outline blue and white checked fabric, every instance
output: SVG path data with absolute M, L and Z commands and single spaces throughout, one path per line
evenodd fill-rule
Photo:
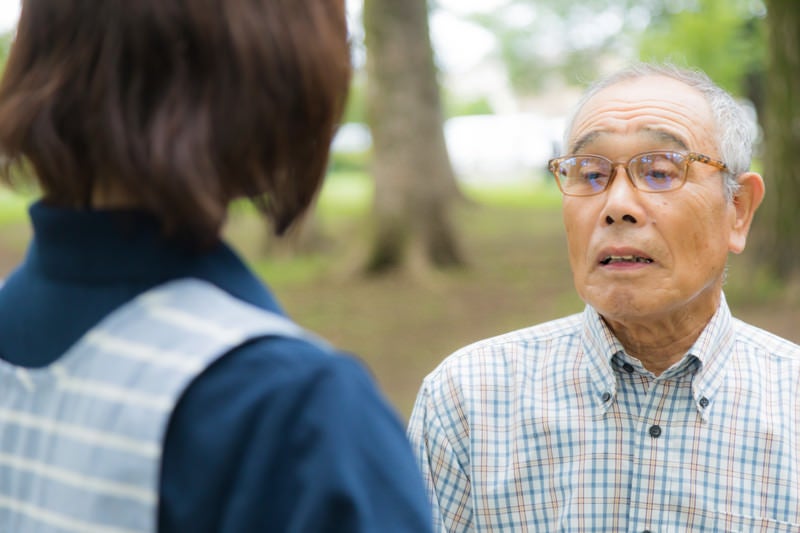
M 800 531 L 800 346 L 732 318 L 725 300 L 685 358 L 658 377 L 645 370 L 638 360 L 628 356 L 595 310 L 588 306 L 583 313 L 475 343 L 454 353 L 424 380 L 409 425 L 409 434 L 428 487 L 437 531 L 574 532 Z

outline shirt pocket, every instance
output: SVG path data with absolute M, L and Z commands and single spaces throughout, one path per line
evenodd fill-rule
M 778 533 L 800 533 L 800 523 L 792 523 L 768 518 L 752 517 L 732 514 L 720 513 L 709 517 L 706 523 L 698 530 L 703 531 L 708 531 L 732 533 L 757 533 L 761 532 Z

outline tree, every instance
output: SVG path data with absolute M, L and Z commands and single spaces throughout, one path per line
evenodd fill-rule
M 5 64 L 8 56 L 13 38 L 13 32 L 8 32 L 6 33 L 0 34 L 0 75 L 4 70 Z
M 607 61 L 639 57 L 645 60 L 666 60 L 702 68 L 717 82 L 735 94 L 749 97 L 758 108 L 762 101 L 760 94 L 764 71 L 764 6 L 762 0 L 508 0 L 490 13 L 471 16 L 472 21 L 491 31 L 497 38 L 499 55 L 505 66 L 511 83 L 518 95 L 535 94 L 554 80 L 562 80 L 570 85 L 582 85 L 602 74 Z
M 375 232 L 367 267 L 370 272 L 377 273 L 412 265 L 444 267 L 462 264 L 462 257 L 450 220 L 450 208 L 453 201 L 460 197 L 444 139 L 441 103 L 429 32 L 426 0 L 364 0 L 363 19 L 367 57 L 366 63 L 367 79 L 366 112 L 373 139 L 373 174 L 375 181 L 375 197 L 374 202 Z
M 639 41 L 639 55 L 644 60 L 666 60 L 702 69 L 718 84 L 736 96 L 742 96 L 752 101 L 763 127 L 763 88 L 765 80 L 766 58 L 766 35 L 765 9 L 761 0 L 695 0 L 691 9 L 670 10 L 670 3 L 665 4 L 641 35 Z
M 765 134 L 765 180 L 767 184 L 767 193 L 757 221 L 759 260 L 766 262 L 773 274 L 785 281 L 800 280 L 800 232 L 798 228 L 798 215 L 800 211 L 800 118 L 800 4 L 795 0 L 766 0 L 767 8 L 768 43 L 768 74 L 766 79 Z
M 487 29 L 497 38 L 497 55 L 504 65 L 510 82 L 517 96 L 523 97 L 538 93 L 553 84 L 558 88 L 564 84 L 575 86 L 584 85 L 602 74 L 605 59 L 632 55 L 642 19 L 652 17 L 661 10 L 664 0 L 506 0 L 493 10 L 469 16 L 469 20 Z

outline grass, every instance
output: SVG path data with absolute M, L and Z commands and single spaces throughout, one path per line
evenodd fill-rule
M 487 188 L 469 187 L 464 191 L 471 201 L 459 207 L 454 214 L 460 240 L 469 264 L 466 268 L 441 273 L 424 280 L 398 276 L 369 278 L 359 275 L 359 262 L 368 241 L 371 185 L 361 174 L 339 174 L 328 179 L 316 209 L 314 222 L 301 233 L 306 239 L 282 244 L 269 238 L 264 224 L 245 206 L 235 207 L 225 234 L 261 277 L 265 278 L 289 314 L 306 327 L 362 358 L 402 417 L 408 416 L 422 378 L 450 353 L 472 341 L 580 311 L 583 305 L 574 292 L 568 263 L 557 190 L 543 185 L 518 185 Z M 791 295 L 744 257 L 733 257 L 726 294 L 736 316 L 800 343 L 800 298 Z M 22 255 L 27 237 L 24 215 L 27 200 L 0 194 L 0 264 L 2 277 Z M 313 245 L 304 250 L 303 240 Z
M 16 223 L 24 219 L 27 211 L 27 207 L 30 202 L 30 197 L 16 194 L 4 188 L 0 188 L 0 228 L 4 225 Z

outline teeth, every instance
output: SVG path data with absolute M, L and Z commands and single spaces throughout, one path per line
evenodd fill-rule
M 628 255 L 629 256 L 609 256 L 600 262 L 605 265 L 612 263 L 621 262 L 625 262 L 646 263 L 648 264 L 653 262 L 653 260 L 649 258 L 644 258 L 644 257 Z

